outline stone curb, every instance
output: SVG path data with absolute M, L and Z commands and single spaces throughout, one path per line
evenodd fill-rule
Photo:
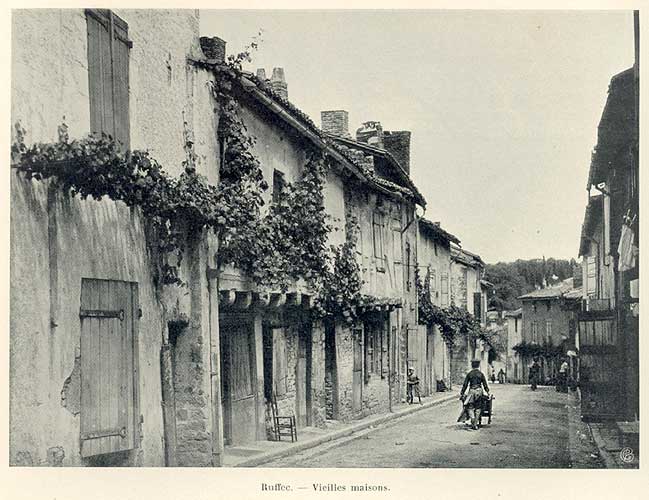
M 322 444 L 349 436 L 364 429 L 406 416 L 416 412 L 454 400 L 458 399 L 457 394 L 451 394 L 425 403 L 421 405 L 416 404 L 396 412 L 378 416 L 369 420 L 354 424 L 347 428 L 343 429 L 291 446 L 291 447 L 264 453 L 241 462 L 232 467 L 255 467 L 271 461 L 286 457 L 299 452 L 318 446 Z
M 589 425 L 592 437 L 595 444 L 598 449 L 607 469 L 616 469 L 620 468 L 615 461 L 611 456 L 607 449 L 603 439 L 600 435 L 598 430 Z

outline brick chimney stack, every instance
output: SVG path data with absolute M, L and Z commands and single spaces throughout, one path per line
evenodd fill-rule
M 283 98 L 288 101 L 287 83 L 285 79 L 284 68 L 273 68 L 272 77 L 271 75 L 270 84 L 272 89 Z
M 384 147 L 394 157 L 404 170 L 405 172 L 409 174 L 410 166 L 410 147 L 411 131 L 385 131 L 383 139 Z
M 220 63 L 225 63 L 226 43 L 227 42 L 217 37 L 200 37 L 200 45 L 206 58 L 211 62 Z
M 267 78 L 266 73 L 264 68 L 258 68 L 256 71 L 256 76 L 260 81 L 265 82 L 266 82 Z
M 321 127 L 323 131 L 340 137 L 351 138 L 348 128 L 348 112 L 343 110 L 330 110 L 328 111 L 321 111 Z
M 362 142 L 375 147 L 382 148 L 384 147 L 384 136 L 382 127 L 380 122 L 373 121 L 363 122 L 361 127 L 356 130 L 356 139 L 358 142 Z

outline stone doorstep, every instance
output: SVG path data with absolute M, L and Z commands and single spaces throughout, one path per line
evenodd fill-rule
M 313 428 L 298 429 L 298 440 L 306 434 L 308 439 L 295 442 L 285 441 L 280 442 L 272 441 L 258 441 L 248 446 L 230 448 L 231 452 L 226 448 L 224 452 L 224 467 L 255 467 L 271 461 L 286 457 L 328 442 L 343 438 L 365 429 L 441 404 L 458 398 L 457 393 L 449 393 L 439 396 L 422 398 L 422 404 L 415 403 L 411 405 L 401 404 L 392 413 L 370 416 L 348 424 L 339 424 L 335 430 L 321 429 L 309 432 Z M 257 451 L 260 452 L 251 458 L 245 458 Z M 262 448 L 271 448 L 268 451 Z

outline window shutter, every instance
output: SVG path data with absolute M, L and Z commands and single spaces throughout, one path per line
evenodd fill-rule
M 273 344 L 273 366 L 274 386 L 275 396 L 283 396 L 287 391 L 287 358 L 286 360 L 287 354 L 284 329 L 280 328 L 275 328 L 272 330 Z
M 88 60 L 90 117 L 91 133 L 107 133 L 128 149 L 130 132 L 129 127 L 129 49 L 131 44 L 128 39 L 128 28 L 126 23 L 109 11 L 104 10 L 88 9 L 86 13 L 88 37 Z
M 80 317 L 81 325 L 81 395 L 80 438 L 81 456 L 85 457 L 132 449 L 139 445 L 137 438 L 139 411 L 137 375 L 137 335 L 139 310 L 137 284 L 118 281 L 84 279 L 82 280 Z
M 381 224 L 380 215 L 374 211 L 373 216 L 373 236 L 374 254 L 375 258 L 383 260 L 383 254 L 381 234 Z
M 474 316 L 477 320 L 482 321 L 482 294 L 479 292 L 475 292 L 473 296 L 474 306 Z

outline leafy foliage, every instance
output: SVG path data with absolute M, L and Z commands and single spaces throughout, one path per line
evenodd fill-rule
M 511 310 L 519 308 L 521 304 L 517 297 L 538 288 L 548 285 L 552 285 L 572 276 L 578 265 L 574 259 L 566 260 L 549 258 L 545 259 L 518 260 L 508 263 L 487 264 L 484 278 L 495 285 L 495 295 L 491 297 L 489 306 L 501 310 Z
M 476 318 L 465 309 L 457 306 L 453 304 L 447 307 L 441 307 L 432 303 L 428 290 L 422 284 L 418 272 L 416 272 L 416 280 L 418 293 L 419 313 L 419 323 L 429 325 L 438 325 L 441 333 L 448 346 L 453 346 L 459 337 L 467 338 L 473 340 L 480 339 L 488 343 L 490 340 L 489 332 L 483 330 L 478 319 Z
M 522 342 L 512 347 L 520 356 L 524 357 L 533 358 L 542 357 L 548 359 L 560 357 L 564 354 L 561 346 L 556 346 L 550 343 L 548 344 L 543 344 L 529 343 L 523 340 Z

